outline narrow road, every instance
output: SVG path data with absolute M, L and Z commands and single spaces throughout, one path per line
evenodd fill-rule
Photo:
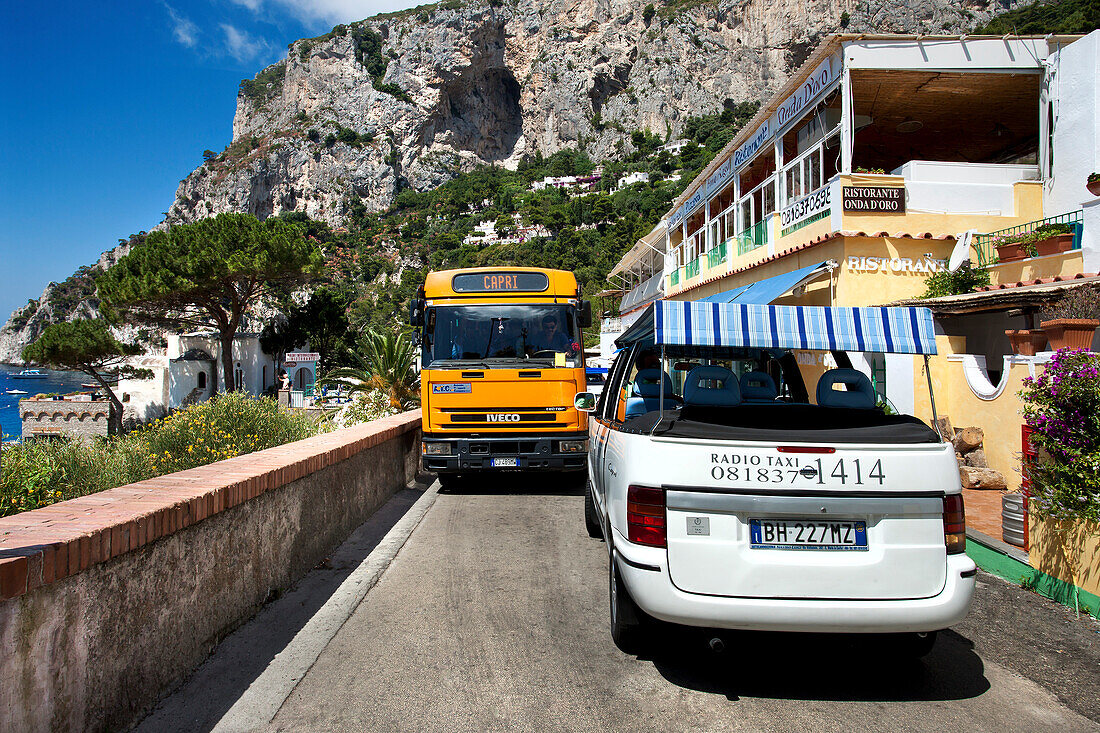
M 1037 597 L 984 575 L 974 614 L 965 624 L 941 635 L 934 652 L 921 661 L 898 661 L 882 657 L 872 639 L 742 633 L 729 635 L 730 649 L 720 656 L 705 650 L 701 633 L 674 633 L 648 657 L 625 656 L 614 647 L 607 630 L 606 552 L 602 543 L 584 534 L 581 496 L 556 494 L 548 481 L 509 479 L 463 493 L 440 494 L 383 575 L 298 680 L 271 721 L 254 720 L 253 729 L 279 731 L 322 730 L 521 730 L 893 731 L 898 730 L 1036 731 L 1099 730 L 1098 719 L 1097 629 Z M 199 685 L 188 683 L 148 720 L 145 729 L 209 730 L 223 710 L 209 716 L 210 698 Z M 1034 606 L 1029 628 L 998 629 L 996 604 L 1021 602 Z M 1048 619 L 1058 634 L 1046 665 L 1033 663 L 1046 652 L 1027 636 L 1045 636 Z M 1032 665 L 1048 689 L 1020 674 Z M 201 671 L 195 676 L 216 689 L 218 676 Z M 220 647 L 206 667 L 217 667 Z M 1062 680 L 1067 673 L 1084 680 Z

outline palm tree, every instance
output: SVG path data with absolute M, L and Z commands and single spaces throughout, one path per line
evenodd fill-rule
M 327 373 L 317 384 L 324 386 L 346 386 L 351 394 L 381 391 L 386 394 L 392 406 L 399 409 L 404 409 L 417 401 L 419 376 L 414 368 L 415 347 L 410 339 L 403 333 L 383 332 L 367 329 L 360 342 L 361 354 L 352 354 L 361 366 L 335 368 Z

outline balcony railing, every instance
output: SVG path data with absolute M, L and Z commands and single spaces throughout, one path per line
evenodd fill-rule
M 767 226 L 768 218 L 739 233 L 735 238 L 737 242 L 737 254 L 741 255 L 767 244 Z
M 678 267 L 671 272 L 670 277 L 670 284 L 674 286 L 679 284 L 680 280 L 680 268 Z
M 727 258 L 728 246 L 726 242 L 724 242 L 719 245 L 709 250 L 707 254 L 708 266 L 709 268 L 713 268 L 719 265 Z
M 700 269 L 700 258 L 696 257 L 685 266 L 685 279 L 690 279 L 699 275 Z
M 1081 248 L 1082 223 L 1083 211 L 1077 211 L 1035 221 L 1009 228 L 975 236 L 972 245 L 976 252 L 979 267 L 987 267 L 998 263 L 994 242 L 998 238 L 1010 239 L 1015 236 L 1019 236 L 1031 233 L 1044 226 L 1055 224 L 1063 224 L 1068 225 L 1073 235 L 1073 242 L 1072 249 L 1076 250 Z

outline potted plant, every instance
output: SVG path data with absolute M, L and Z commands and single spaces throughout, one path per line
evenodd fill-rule
M 1100 326 L 1100 296 L 1090 285 L 1082 285 L 1073 288 L 1048 310 L 1043 311 L 1041 325 L 1054 350 L 1063 349 L 1090 350 L 1095 330 Z
M 1094 172 L 1088 176 L 1086 186 L 1090 193 L 1096 196 L 1100 196 L 1100 173 Z
M 1069 251 L 1073 245 L 1073 233 L 1071 227 L 1066 224 L 1050 224 L 1037 228 L 1031 235 L 1037 256 L 1049 255 Z
M 1006 330 L 1005 333 L 1009 340 L 1011 348 L 1013 354 L 1024 356 L 1034 356 L 1046 346 L 1048 339 L 1046 332 L 1041 329 L 1023 329 L 1019 330 Z
M 1016 261 L 1035 256 L 1035 249 L 1033 244 L 1025 239 L 1025 235 L 1003 235 L 994 238 L 993 245 L 996 249 L 999 263 Z

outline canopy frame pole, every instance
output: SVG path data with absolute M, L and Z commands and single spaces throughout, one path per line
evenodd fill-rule
M 938 417 L 935 400 L 930 371 L 930 364 L 929 355 L 923 355 L 924 363 L 924 368 L 926 376 L 930 400 L 933 419 L 933 428 L 940 438 L 940 443 L 945 442 L 945 438 L 940 432 L 938 422 Z
M 664 399 L 663 378 L 665 374 L 666 347 L 663 343 L 660 348 L 659 374 L 658 378 L 659 390 L 659 415 L 658 419 L 651 430 L 650 435 L 652 437 L 663 420 L 664 406 Z

